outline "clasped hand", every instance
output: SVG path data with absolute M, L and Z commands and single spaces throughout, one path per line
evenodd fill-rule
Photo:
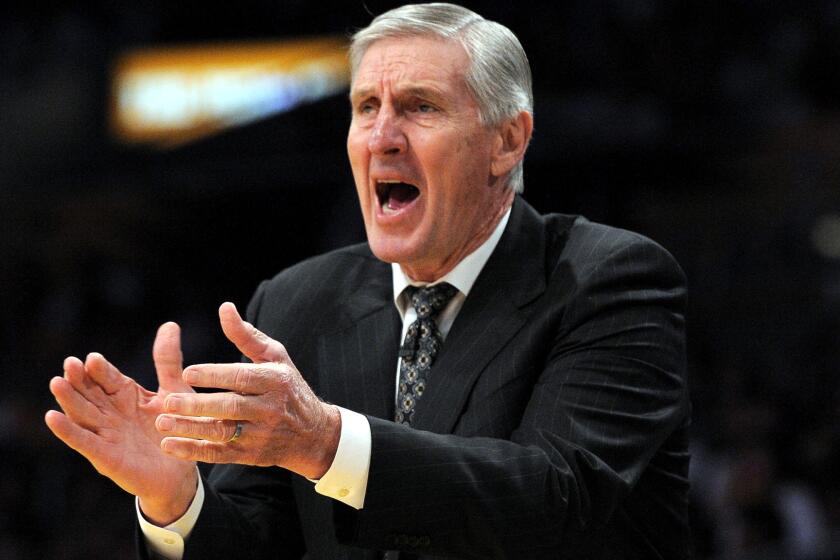
M 48 411 L 44 420 L 57 437 L 87 458 L 97 470 L 140 499 L 142 509 L 151 520 L 163 525 L 181 516 L 193 498 L 197 484 L 194 461 L 249 464 L 259 466 L 276 465 L 310 478 L 320 478 L 331 465 L 337 447 L 341 420 L 337 407 L 321 402 L 301 376 L 282 345 L 241 319 L 234 305 L 226 302 L 218 311 L 224 333 L 252 363 L 194 365 L 183 370 L 179 327 L 172 322 L 161 326 L 155 340 L 153 355 L 159 383 L 158 392 L 147 391 L 97 353 L 89 354 L 84 362 L 71 356 L 64 361 L 64 376 L 51 379 L 50 388 L 63 412 Z M 222 389 L 213 393 L 194 393 L 192 386 Z M 231 442 L 238 421 L 242 427 L 240 436 Z
M 184 370 L 182 379 L 192 387 L 215 388 L 226 391 L 214 393 L 171 393 L 164 399 L 163 407 L 165 412 L 157 418 L 156 427 L 164 437 L 161 443 L 162 450 L 178 458 L 213 463 L 239 463 L 260 466 L 279 466 L 311 478 L 320 478 L 330 465 L 334 456 L 340 429 L 340 416 L 337 409 L 320 401 L 301 377 L 282 345 L 240 319 L 232 304 L 224 304 L 220 310 L 223 329 L 226 335 L 253 363 L 191 365 Z M 241 435 L 232 441 L 238 422 L 241 426 Z

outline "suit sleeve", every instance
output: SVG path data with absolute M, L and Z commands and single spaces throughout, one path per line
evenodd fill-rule
M 303 539 L 291 486 L 291 473 L 279 468 L 251 468 L 240 465 L 216 465 L 205 482 L 205 501 L 196 525 L 186 544 L 183 560 L 210 558 L 235 558 L 239 560 L 274 558 L 278 559 L 299 559 L 304 553 Z M 247 317 L 250 322 L 256 322 L 265 289 L 265 282 L 257 290 L 248 307 Z
M 576 269 L 578 283 L 574 295 L 556 308 L 548 350 L 535 358 L 539 372 L 518 426 L 508 439 L 465 437 L 420 431 L 371 417 L 372 456 L 365 508 L 359 512 L 338 511 L 339 539 L 357 546 L 401 549 L 462 558 L 573 558 L 581 550 L 593 550 L 592 539 L 610 535 L 609 527 L 667 439 L 687 421 L 688 408 L 684 360 L 684 275 L 670 255 L 649 240 L 633 235 L 631 243 L 623 243 L 602 257 Z

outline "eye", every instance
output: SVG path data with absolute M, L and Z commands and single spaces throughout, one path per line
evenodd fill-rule
M 370 114 L 376 111 L 377 105 L 373 100 L 368 99 L 360 102 L 355 105 L 355 110 L 358 114 L 363 115 Z
M 426 103 L 419 103 L 417 106 L 417 111 L 421 113 L 429 113 L 436 112 L 437 108 L 430 104 Z

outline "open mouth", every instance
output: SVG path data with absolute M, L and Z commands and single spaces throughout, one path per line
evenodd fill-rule
M 418 188 L 410 184 L 395 180 L 381 180 L 376 183 L 376 193 L 380 206 L 385 214 L 393 214 L 409 205 L 419 196 L 420 192 Z

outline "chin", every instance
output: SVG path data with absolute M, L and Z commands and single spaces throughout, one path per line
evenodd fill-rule
M 377 258 L 383 261 L 391 263 L 407 263 L 416 260 L 416 254 L 420 251 L 408 240 L 380 234 L 369 235 L 369 245 L 372 251 Z
M 369 241 L 370 249 L 377 258 L 383 261 L 391 263 L 396 263 L 405 262 L 406 253 L 394 244 L 380 240 Z

